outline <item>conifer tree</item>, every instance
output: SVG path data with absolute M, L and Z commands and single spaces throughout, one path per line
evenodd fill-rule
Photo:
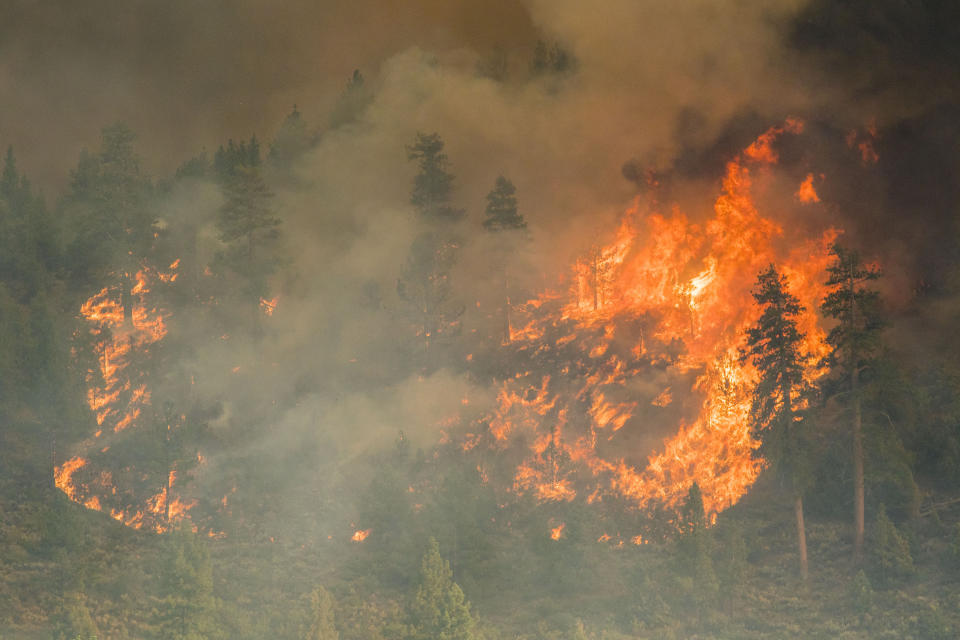
M 455 333 L 464 308 L 451 299 L 450 273 L 456 261 L 460 241 L 451 224 L 463 217 L 465 210 L 454 208 L 450 203 L 452 191 L 453 175 L 447 171 L 448 161 L 443 151 L 444 144 L 439 134 L 418 134 L 415 143 L 407 148 L 409 159 L 417 161 L 420 170 L 415 178 L 410 201 L 416 208 L 423 230 L 414 240 L 406 263 L 397 284 L 397 295 L 412 306 L 417 317 L 417 332 L 422 342 L 426 368 L 432 367 L 431 347 L 439 336 Z
M 879 295 L 877 291 L 866 288 L 865 284 L 880 277 L 879 271 L 864 265 L 858 253 L 835 244 L 831 250 L 835 260 L 828 268 L 829 275 L 826 285 L 833 288 L 822 302 L 822 312 L 838 321 L 828 334 L 827 341 L 831 348 L 827 361 L 841 374 L 852 415 L 851 419 L 854 492 L 854 556 L 857 563 L 863 559 L 864 527 L 864 458 L 861 374 L 870 364 L 880 342 L 879 334 L 883 325 L 879 312 Z
M 414 144 L 407 148 L 408 159 L 416 161 L 420 170 L 415 178 L 411 201 L 423 220 L 430 222 L 443 221 L 456 221 L 462 218 L 465 212 L 461 209 L 453 207 L 450 203 L 453 190 L 454 176 L 448 170 L 448 156 L 443 152 L 444 142 L 438 133 L 426 134 L 418 132 Z
M 217 255 L 217 261 L 240 279 L 239 290 L 246 306 L 250 309 L 253 333 L 258 333 L 260 300 L 269 297 L 269 279 L 281 262 L 276 252 L 276 241 L 279 236 L 280 219 L 275 216 L 270 205 L 273 194 L 260 172 L 259 148 L 254 137 L 249 145 L 234 146 L 231 140 L 226 150 L 221 147 L 215 159 L 215 166 L 220 174 L 225 201 L 219 211 L 216 223 L 224 249 Z
M 292 164 L 310 147 L 311 141 L 306 122 L 295 104 L 291 112 L 287 115 L 270 147 L 269 158 L 273 165 L 282 169 L 289 169 Z
M 448 562 L 440 556 L 439 546 L 435 539 L 430 538 L 428 550 L 422 559 L 419 584 L 409 607 L 409 617 L 411 629 L 411 640 L 472 640 L 474 621 L 470 613 L 470 607 L 461 589 L 452 579 L 452 574 Z
M 355 122 L 372 100 L 372 94 L 366 85 L 365 80 L 358 68 L 353 73 L 332 112 L 330 118 L 330 128 L 334 129 Z
M 333 598 L 324 587 L 319 586 L 308 595 L 308 619 L 305 627 L 301 632 L 300 637 L 304 640 L 339 640 L 339 634 L 335 625 Z
M 64 214 L 69 226 L 67 261 L 76 284 L 84 297 L 111 278 L 119 279 L 126 323 L 131 323 L 134 275 L 143 259 L 148 256 L 154 243 L 157 218 L 149 203 L 153 185 L 141 172 L 139 159 L 132 148 L 136 136 L 126 125 L 119 123 L 103 129 L 100 151 L 96 154 L 83 153 L 73 174 L 69 193 L 64 202 Z
M 518 239 L 518 234 L 527 228 L 526 221 L 518 211 L 516 189 L 512 182 L 502 175 L 497 178 L 494 187 L 487 196 L 486 217 L 482 224 L 486 230 L 496 234 L 499 241 L 498 246 L 500 254 L 497 259 L 502 284 L 501 301 L 503 312 L 503 344 L 510 343 L 511 337 L 510 306 L 510 279 L 508 262 Z
M 214 636 L 217 631 L 214 616 L 216 602 L 213 592 L 213 579 L 209 553 L 203 541 L 184 527 L 169 534 L 164 542 L 166 555 L 163 579 L 164 606 L 158 621 L 164 638 L 175 640 L 201 640 Z
M 741 354 L 742 360 L 751 362 L 757 370 L 759 379 L 752 395 L 751 414 L 755 433 L 761 443 L 760 451 L 789 488 L 793 496 L 800 560 L 801 577 L 806 581 L 808 574 L 808 567 L 803 508 L 804 444 L 803 423 L 796 402 L 804 388 L 803 363 L 807 356 L 802 352 L 803 336 L 797 326 L 797 318 L 802 311 L 799 301 L 786 290 L 786 281 L 772 265 L 760 274 L 752 296 L 763 311 L 756 325 L 747 331 L 747 343 Z
M 711 555 L 711 538 L 706 526 L 706 517 L 702 495 L 698 485 L 695 481 L 689 489 L 688 494 L 679 514 L 679 523 L 680 535 L 677 541 L 677 551 L 682 571 L 691 582 L 692 596 L 697 606 L 698 614 L 702 616 L 705 609 L 716 597 L 718 589 L 718 583 Z

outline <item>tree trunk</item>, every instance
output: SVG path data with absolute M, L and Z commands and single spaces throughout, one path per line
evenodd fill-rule
M 806 583 L 808 580 L 808 568 L 807 549 L 805 531 L 802 497 L 798 493 L 795 499 L 795 510 L 797 530 L 800 561 L 800 571 L 802 580 Z
M 504 333 L 503 338 L 503 344 L 509 344 L 511 341 L 510 305 L 509 285 L 508 272 L 506 267 L 504 267 L 503 290 L 504 295 L 503 302 L 503 329 Z
M 862 432 L 862 420 L 861 403 L 858 391 L 858 372 L 855 362 L 851 378 L 852 388 L 853 414 L 853 455 L 854 477 L 854 507 L 855 515 L 854 559 L 857 564 L 862 563 L 865 529 L 864 506 L 865 501 L 864 480 L 864 454 Z
M 856 320 L 856 312 L 855 283 L 852 275 L 848 279 L 850 334 L 849 362 L 851 381 L 851 397 L 853 405 L 853 422 L 852 426 L 854 483 L 854 518 L 855 524 L 854 547 L 854 561 L 858 564 L 862 563 L 865 526 L 864 519 L 864 456 L 862 436 L 862 419 L 861 402 L 859 394 L 859 382 L 858 359 L 856 350 L 853 340 L 857 325 Z

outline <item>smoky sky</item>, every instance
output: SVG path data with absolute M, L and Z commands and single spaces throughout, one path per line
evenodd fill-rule
M 118 2 L 113 0 L 55 1 L 7 0 L 0 9 L 0 95 L 4 104 L 0 118 L 0 142 L 14 146 L 30 173 L 46 184 L 61 186 L 81 147 L 95 147 L 101 126 L 122 119 L 139 133 L 141 154 L 150 159 L 152 171 L 166 173 L 181 160 L 233 137 L 268 136 L 295 103 L 308 115 L 327 110 L 357 67 L 372 76 L 388 56 L 414 45 L 437 52 L 466 47 L 481 50 L 532 46 L 535 36 L 528 12 L 516 1 L 417 0 L 399 3 L 372 0 L 322 1 L 214 0 L 200 3 L 187 0 Z

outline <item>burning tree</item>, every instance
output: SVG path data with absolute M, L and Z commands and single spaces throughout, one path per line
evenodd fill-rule
M 798 328 L 798 318 L 804 310 L 797 299 L 787 291 L 787 281 L 772 265 L 759 275 L 753 297 L 763 310 L 756 325 L 747 331 L 747 346 L 742 353 L 742 360 L 751 362 L 757 369 L 759 378 L 752 395 L 751 414 L 756 434 L 761 442 L 759 451 L 774 467 L 793 493 L 800 560 L 801 576 L 806 582 L 808 570 L 802 494 L 805 450 L 800 410 L 800 397 L 806 384 L 804 378 L 806 355 L 802 351 L 805 338 Z

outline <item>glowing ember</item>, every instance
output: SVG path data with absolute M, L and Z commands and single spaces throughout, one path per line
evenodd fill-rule
M 352 534 L 351 540 L 355 542 L 362 542 L 367 539 L 372 530 L 373 529 L 367 529 L 365 530 L 357 530 Z
M 557 540 L 562 539 L 565 527 L 565 523 L 560 523 L 558 526 L 551 529 L 550 538 L 553 540 Z
M 277 307 L 278 302 L 279 298 L 275 297 L 269 300 L 261 297 L 259 301 L 260 307 L 264 314 L 268 316 L 272 316 Z
M 820 199 L 813 185 L 814 175 L 810 172 L 801 184 L 798 190 L 794 195 L 801 203 L 813 203 L 820 202 Z

